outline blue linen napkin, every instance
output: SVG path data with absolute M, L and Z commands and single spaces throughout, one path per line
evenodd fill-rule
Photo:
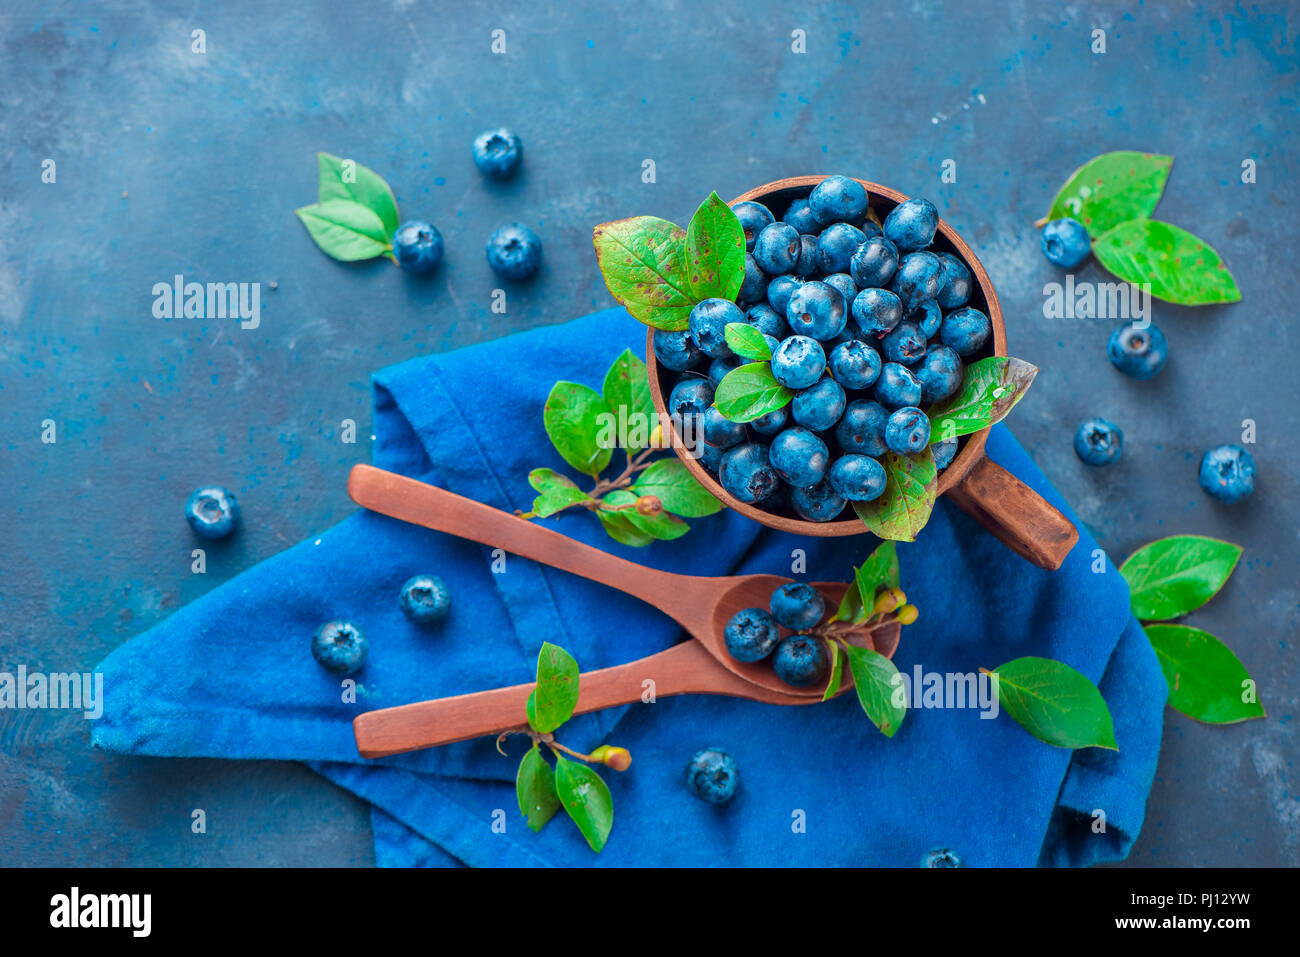
M 91 734 L 95 746 L 129 754 L 299 760 L 371 803 L 377 861 L 383 865 L 916 865 L 929 850 L 947 847 L 967 865 L 1080 865 L 1124 858 L 1140 830 L 1161 737 L 1165 684 L 1153 652 L 1128 609 L 1127 586 L 1111 564 L 1094 573 L 1094 543 L 1085 533 L 1060 570 L 1045 573 L 1008 551 L 959 510 L 942 500 L 918 542 L 898 547 L 904 588 L 922 615 L 905 631 L 895 661 L 904 672 L 974 672 L 1029 653 L 1063 660 L 1098 683 L 1113 712 L 1119 752 L 1061 750 L 1036 741 L 1005 715 L 986 721 L 973 709 L 914 709 L 892 741 L 872 728 L 851 695 L 811 707 L 781 707 L 712 696 L 666 698 L 575 718 L 560 739 L 582 752 L 606 741 L 630 748 L 634 765 L 624 774 L 602 769 L 613 795 L 616 822 L 606 850 L 597 857 L 562 813 L 537 835 L 527 829 L 517 811 L 512 782 L 523 742 L 512 738 L 502 758 L 489 738 L 373 761 L 357 756 L 350 721 L 360 711 L 531 680 L 541 642 L 560 643 L 589 671 L 660 651 L 682 637 L 672 620 L 629 596 L 512 555 L 501 569 L 488 548 L 363 511 L 233 579 L 110 654 L 98 668 L 105 674 L 105 707 Z M 374 376 L 374 462 L 505 510 L 530 507 L 529 469 L 543 465 L 566 471 L 541 428 L 541 404 L 556 379 L 598 384 L 623 346 L 642 352 L 645 329 L 619 308 L 387 369 Z M 796 556 L 806 561 L 805 580 L 844 580 L 876 543 L 870 536 L 818 540 L 771 531 L 729 511 L 697 521 L 683 538 L 637 550 L 613 543 L 589 514 L 573 510 L 544 521 L 549 527 L 635 561 L 686 574 L 789 573 Z M 368 633 L 371 652 L 348 702 L 338 677 L 318 667 L 308 649 L 316 625 L 330 617 L 349 617 Z M 703 746 L 725 747 L 739 762 L 742 783 L 735 800 L 721 807 L 702 804 L 681 785 L 689 755 Z M 437 629 L 414 627 L 400 612 L 396 594 L 409 575 L 439 573 L 454 594 L 451 616 Z M 991 432 L 987 453 L 1072 517 L 1063 501 L 1005 428 Z

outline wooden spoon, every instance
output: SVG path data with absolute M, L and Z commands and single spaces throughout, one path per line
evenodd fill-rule
M 582 674 L 577 714 L 651 698 L 686 693 L 714 693 L 778 704 L 811 704 L 822 699 L 824 686 L 797 689 L 779 680 L 768 662 L 742 663 L 726 651 L 723 631 L 732 614 L 746 607 L 767 607 L 773 589 L 792 580 L 772 575 L 712 577 L 687 576 L 653 569 L 617 557 L 516 516 L 416 480 L 362 464 L 349 474 L 348 493 L 359 505 L 388 516 L 498 548 L 601 583 L 645 601 L 675 620 L 695 639 L 634 662 Z M 527 696 L 535 685 L 531 683 L 367 712 L 354 719 L 354 734 L 362 757 L 380 757 L 501 732 L 521 725 Z M 899 641 L 899 626 L 893 622 L 853 637 L 853 642 L 891 657 Z M 847 586 L 843 583 L 813 583 L 827 597 L 827 617 L 833 614 Z M 841 691 L 852 685 L 847 669 Z

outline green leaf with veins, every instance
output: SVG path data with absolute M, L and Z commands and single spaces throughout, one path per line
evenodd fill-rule
M 556 785 L 560 800 L 566 811 L 575 823 L 593 851 L 600 852 L 605 845 L 613 823 L 612 798 L 606 784 L 595 771 L 583 764 L 556 755 Z
M 1028 655 L 1003 664 L 995 670 L 997 691 L 1002 708 L 1032 735 L 1051 745 L 1074 749 L 1093 747 L 1117 750 L 1111 715 L 1105 702 L 1095 685 L 1085 676 L 1061 662 Z
M 830 657 L 830 676 L 822 700 L 827 701 L 839 691 L 842 681 L 844 656 L 840 649 L 839 643 L 833 640 L 827 640 Z
M 765 362 L 771 360 L 771 349 L 764 336 L 755 326 L 742 322 L 735 322 L 725 325 L 724 336 L 727 344 L 735 353 L 743 358 L 761 362 Z
M 603 396 L 609 411 L 618 424 L 618 445 L 634 455 L 648 446 L 650 433 L 657 421 L 645 363 L 627 348 L 614 362 L 606 374 L 603 385 Z
M 1234 569 L 1242 552 L 1241 546 L 1211 538 L 1192 535 L 1177 535 L 1154 541 L 1138 549 L 1124 562 L 1119 571 L 1129 584 L 1131 609 L 1135 617 L 1144 621 L 1176 618 L 1204 605 L 1221 589 Z
M 531 471 L 528 477 L 530 485 L 540 493 L 534 500 L 532 510 L 537 517 L 548 517 L 564 509 L 588 500 L 588 494 L 579 489 L 570 479 L 547 468 L 539 468 Z
M 545 641 L 538 655 L 536 686 L 526 702 L 526 713 L 529 725 L 540 734 L 553 732 L 571 717 L 578 701 L 579 691 L 579 671 L 577 663 L 566 650 Z
M 666 511 L 687 518 L 705 517 L 721 510 L 722 503 L 704 488 L 690 473 L 682 462 L 675 458 L 664 458 L 651 463 L 640 475 L 630 490 L 637 495 L 653 496 L 658 498 Z
M 382 221 L 374 212 L 361 204 L 348 200 L 331 200 L 298 209 L 294 212 L 307 229 L 312 239 L 324 253 L 339 261 L 358 261 L 378 257 L 392 249 Z
M 673 223 L 653 217 L 642 216 L 601 224 L 594 228 L 593 239 L 599 269 L 610 293 L 635 318 L 647 325 L 664 330 L 685 330 L 690 311 L 699 300 L 691 290 L 685 268 L 686 233 Z
M 1033 382 L 1039 370 L 1030 363 L 1012 357 L 994 356 L 967 365 L 963 371 L 963 380 L 957 392 L 950 398 L 931 407 L 928 412 L 931 423 L 931 444 L 947 439 L 976 432 L 1003 419 L 1020 400 Z
M 1258 700 L 1254 681 L 1236 655 L 1215 636 L 1196 628 L 1181 625 L 1149 624 L 1144 629 L 1156 654 L 1169 688 L 1169 705 L 1181 713 L 1196 720 L 1214 724 L 1228 724 L 1266 716 L 1263 706 Z
M 775 379 L 767 362 L 755 362 L 740 366 L 726 374 L 715 391 L 714 404 L 725 417 L 734 422 L 749 422 L 786 405 L 792 400 L 794 393 Z
M 318 156 L 318 199 L 321 204 L 333 200 L 348 200 L 358 203 L 375 213 L 383 225 L 386 237 L 390 242 L 400 223 L 399 211 L 393 192 L 385 180 L 372 170 L 354 161 L 320 152 Z
M 1172 156 L 1129 151 L 1116 151 L 1102 154 L 1089 161 L 1073 173 L 1055 197 L 1048 215 L 1048 220 L 1068 217 L 1079 221 L 1094 239 L 1121 223 L 1151 215 L 1159 201 L 1173 162 Z
M 931 449 L 927 447 L 921 454 L 909 456 L 901 456 L 889 451 L 882 458 L 881 463 L 885 469 L 887 482 L 884 492 L 876 499 L 869 502 L 852 502 L 853 508 L 869 530 L 882 539 L 893 541 L 912 541 L 928 521 L 936 498 L 936 470 Z
M 608 410 L 605 400 L 599 393 L 584 385 L 561 381 L 556 383 L 547 398 L 544 409 L 544 425 L 549 438 L 559 454 L 575 469 L 596 478 L 610 462 L 611 450 L 600 446 L 598 440 L 601 418 Z
M 897 704 L 895 693 L 899 686 L 898 670 L 890 659 L 871 649 L 847 645 L 843 650 L 849 664 L 860 705 L 869 718 L 883 734 L 892 738 L 906 717 L 907 706 Z
M 658 540 L 672 540 L 680 537 L 689 531 L 689 525 L 676 516 L 663 511 L 653 515 L 642 515 L 634 507 L 624 509 L 616 513 L 627 520 L 631 527 L 642 534 Z M 626 490 L 616 490 L 604 495 L 604 502 L 612 505 L 625 506 L 634 506 L 638 496 Z
M 1198 305 L 1235 302 L 1241 300 L 1241 293 L 1232 275 L 1215 250 L 1195 235 L 1175 225 L 1148 219 L 1139 219 L 1120 224 L 1096 239 L 1093 245 L 1093 253 L 1102 266 L 1121 279 L 1136 284 L 1149 283 L 1153 297 L 1181 305 Z
M 521 812 L 527 820 L 527 826 L 537 833 L 562 806 L 556 790 L 554 773 L 535 743 L 524 756 L 519 766 L 516 782 L 517 801 Z
M 743 282 L 746 247 L 743 229 L 736 215 L 714 191 L 698 208 L 687 227 L 684 251 L 684 261 L 687 283 L 698 301 L 715 297 L 734 302 Z

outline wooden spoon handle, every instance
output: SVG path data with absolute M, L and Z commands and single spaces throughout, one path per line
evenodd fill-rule
M 1013 475 L 987 458 L 983 458 L 946 494 L 960 507 L 1005 545 L 1035 565 L 1050 570 L 1058 569 L 1078 539 L 1078 531 L 1066 517 Z
M 365 712 L 352 722 L 359 754 L 366 758 L 377 758 L 456 742 L 526 726 L 526 700 L 536 684 L 531 683 Z M 653 698 L 689 693 L 712 693 L 782 704 L 805 704 L 811 699 L 790 697 L 756 686 L 724 669 L 697 640 L 688 640 L 664 651 L 629 663 L 580 675 L 580 693 L 575 715 L 640 701 L 649 692 Z
M 417 480 L 366 465 L 357 465 L 350 471 L 348 493 L 357 504 L 382 514 L 510 552 L 603 584 L 646 601 L 688 628 L 695 624 L 691 614 L 701 602 L 710 604 L 718 588 L 713 580 L 673 574 L 630 562 L 498 509 Z

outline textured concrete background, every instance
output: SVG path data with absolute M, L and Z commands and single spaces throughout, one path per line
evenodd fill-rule
M 1182 531 L 1219 536 L 1246 546 L 1240 568 L 1220 596 L 1190 620 L 1227 640 L 1258 679 L 1270 719 L 1228 728 L 1202 727 L 1171 712 L 1146 829 L 1131 857 L 1133 864 L 1300 864 L 1294 641 L 1300 604 L 1294 266 L 1297 247 L 1297 7 L 1138 3 L 1055 6 L 1025 2 L 872 4 L 870 15 L 838 3 L 802 10 L 771 2 L 619 5 L 413 2 L 276 6 L 258 2 L 8 2 L 0 12 L 0 546 L 0 670 L 77 671 L 225 579 L 351 513 L 343 485 L 348 466 L 369 456 L 369 372 L 392 362 L 566 319 L 609 304 L 588 242 L 593 223 L 643 212 L 683 221 L 711 188 L 726 197 L 785 174 L 844 171 L 930 197 L 979 252 L 1003 300 L 1012 351 L 1044 370 L 1010 424 L 1118 563 L 1145 540 Z M 371 864 L 366 807 L 295 764 L 130 759 L 91 752 L 86 721 L 65 713 L 0 711 L 0 864 Z M 1245 298 L 1226 308 L 1154 307 L 1173 356 L 1157 380 L 1133 383 L 1108 366 L 1103 346 L 1114 321 L 1043 319 L 1043 284 L 1061 277 L 1041 256 L 1032 225 L 1071 170 L 1096 153 L 1121 147 L 1163 152 L 1177 158 L 1158 216 L 1192 229 L 1221 251 Z M 404 215 L 431 218 L 445 235 L 448 259 L 430 279 L 412 279 L 386 262 L 341 266 L 318 253 L 291 211 L 315 200 L 317 149 L 358 159 L 390 180 Z M 233 320 L 155 320 L 150 288 L 179 272 L 191 281 L 262 282 L 262 326 L 242 331 Z M 1194 472 L 1204 447 L 1239 439 L 1243 418 L 1258 422 L 1259 491 L 1243 505 L 1222 508 L 1198 491 Z M 531 283 L 508 287 L 508 314 L 493 315 L 482 243 L 497 224 L 528 222 L 545 238 L 545 267 Z M 217 482 L 235 489 L 245 510 L 242 532 L 209 550 L 208 575 L 192 575 L 182 504 L 194 486 Z M 524 174 L 508 186 L 483 182 L 468 157 L 472 135 L 494 124 L 514 127 L 527 144 Z M 1070 450 L 1074 425 L 1093 413 L 1114 419 L 1127 433 L 1124 461 L 1108 470 L 1085 470 Z M 209 834 L 190 835 L 192 808 L 207 809 Z M 359 444 L 340 444 L 340 421 L 357 420 Z M 1244 158 L 1258 161 L 1258 183 L 1239 182 Z M 1093 27 L 1107 30 L 1107 53 L 1089 51 Z M 806 30 L 807 55 L 791 53 L 791 30 Z M 492 56 L 490 32 L 504 29 L 508 52 Z M 57 444 L 40 443 L 45 418 L 58 422 Z M 957 162 L 957 183 L 939 182 L 944 159 Z M 57 183 L 40 182 L 44 159 L 56 160 Z M 191 52 L 192 30 L 206 30 L 206 54 Z M 641 182 L 644 159 L 656 161 L 657 183 Z M 1093 264 L 1078 279 L 1106 279 Z

